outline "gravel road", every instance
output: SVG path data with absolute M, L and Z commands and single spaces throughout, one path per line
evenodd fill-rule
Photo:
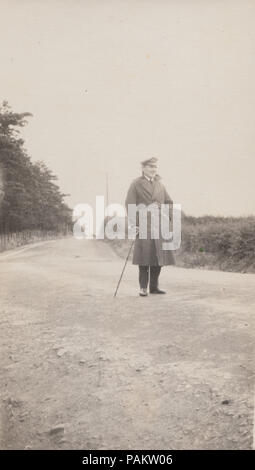
M 112 297 L 124 262 L 116 255 L 108 244 L 95 240 L 77 241 L 73 237 L 60 240 L 44 242 L 0 255 L 1 387 L 1 414 L 0 445 L 2 449 L 246 449 L 252 448 L 254 396 L 254 341 L 255 275 L 179 268 L 173 266 L 165 267 L 160 277 L 161 287 L 167 289 L 167 295 L 142 298 L 138 296 L 137 267 L 129 263 L 117 297 Z

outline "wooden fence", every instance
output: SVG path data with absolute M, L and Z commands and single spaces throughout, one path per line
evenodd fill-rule
M 59 231 L 34 230 L 29 230 L 17 232 L 0 234 L 0 252 L 12 249 L 24 245 L 37 242 L 39 241 L 55 239 L 70 235 L 70 231 L 67 227 Z

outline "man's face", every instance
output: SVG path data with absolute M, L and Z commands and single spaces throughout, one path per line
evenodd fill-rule
M 153 164 L 154 165 L 145 165 L 143 168 L 144 175 L 148 177 L 149 178 L 154 178 L 157 173 L 157 165 Z

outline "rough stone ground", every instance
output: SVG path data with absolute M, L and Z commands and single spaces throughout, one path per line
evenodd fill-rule
M 1 414 L 0 447 L 5 449 L 252 449 L 254 393 L 254 333 L 255 275 L 167 267 L 162 270 L 161 285 L 168 291 L 168 295 L 140 298 L 137 294 L 137 267 L 129 263 L 116 299 L 113 294 L 124 262 L 112 250 L 110 246 L 95 240 L 78 241 L 71 238 L 39 244 L 20 250 L 0 255 L 1 387 Z

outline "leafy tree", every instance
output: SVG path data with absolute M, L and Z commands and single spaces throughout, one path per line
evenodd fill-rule
M 58 186 L 55 182 L 58 178 L 47 167 L 45 163 L 41 162 L 37 162 L 33 163 L 24 148 L 24 142 L 20 137 L 19 132 L 19 128 L 24 126 L 27 122 L 26 118 L 32 115 L 29 113 L 13 113 L 6 100 L 0 107 L 0 177 L 2 173 L 3 184 L 0 193 L 0 232 L 10 232 L 31 229 L 54 230 L 61 230 L 62 228 L 71 225 L 71 211 L 65 203 L 63 198 L 67 195 L 61 193 Z

